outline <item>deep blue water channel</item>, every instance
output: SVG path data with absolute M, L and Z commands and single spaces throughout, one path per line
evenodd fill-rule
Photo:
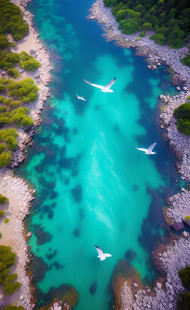
M 159 95 L 175 93 L 174 88 L 168 83 L 168 74 L 164 68 L 153 71 L 147 69 L 147 64 L 142 57 L 136 57 L 134 49 L 124 49 L 116 46 L 114 42 L 106 42 L 102 36 L 103 32 L 97 22 L 88 21 L 86 17 L 93 2 L 89 0 L 33 0 L 28 9 L 35 15 L 35 24 L 42 40 L 50 51 L 54 68 L 52 73 L 53 81 L 50 85 L 52 97 L 46 102 L 42 125 L 37 128 L 34 138 L 34 146 L 28 150 L 28 156 L 17 172 L 25 177 L 38 190 L 31 212 L 28 225 L 33 234 L 29 242 L 35 257 L 32 266 L 38 301 L 37 310 L 49 300 L 63 284 L 73 285 L 79 294 L 79 302 L 75 309 L 80 310 L 111 309 L 109 285 L 114 268 L 121 258 L 129 261 L 136 269 L 145 283 L 151 284 L 157 276 L 150 254 L 160 242 L 166 242 L 168 235 L 161 210 L 166 197 L 176 192 L 179 186 L 176 182 L 178 178 L 174 164 L 175 159 L 169 150 L 168 143 L 163 140 L 157 120 L 158 112 L 157 104 Z M 105 85 L 116 76 L 117 80 L 113 86 L 114 93 L 107 94 L 86 84 L 83 77 L 97 84 Z M 113 255 L 101 263 L 96 256 L 95 243 L 105 251 Z M 157 155 L 147 156 L 135 147 L 146 147 L 157 141 L 155 149 Z M 86 97 L 86 102 L 77 99 L 76 94 Z M 133 260 L 125 254 L 133 252 Z

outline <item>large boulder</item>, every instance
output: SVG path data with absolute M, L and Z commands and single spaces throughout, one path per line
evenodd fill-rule
M 171 229 L 172 227 L 175 231 L 179 231 L 184 229 L 184 225 L 183 222 L 177 222 L 179 223 L 175 223 L 171 225 Z

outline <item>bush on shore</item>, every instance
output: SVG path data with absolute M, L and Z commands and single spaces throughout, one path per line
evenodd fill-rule
M 5 306 L 3 310 L 23 310 L 25 309 L 21 306 L 16 307 L 18 306 L 7 305 L 9 306 Z
M 179 270 L 178 273 L 183 285 L 185 288 L 190 290 L 190 266 L 187 265 L 186 268 L 182 269 Z
M 0 194 L 0 204 L 4 205 L 9 202 L 9 199 L 7 197 Z
M 5 211 L 4 210 L 0 210 L 0 217 L 3 217 L 5 213 Z
M 187 66 L 190 66 L 190 55 L 188 55 L 183 58 L 181 60 L 182 63 Z
M 182 104 L 177 108 L 174 111 L 174 115 L 177 120 L 177 126 L 178 130 L 187 136 L 190 136 L 190 103 L 185 103 L 183 104 Z

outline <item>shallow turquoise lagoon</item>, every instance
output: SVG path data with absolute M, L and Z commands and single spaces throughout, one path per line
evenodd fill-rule
M 153 72 L 147 69 L 147 64 L 141 57 L 137 57 L 133 49 L 125 50 L 117 46 L 112 42 L 107 43 L 102 36 L 103 32 L 97 22 L 91 22 L 86 19 L 92 1 L 88 0 L 79 1 L 59 0 L 33 0 L 29 7 L 35 16 L 35 23 L 41 38 L 50 51 L 54 67 L 51 88 L 52 98 L 46 102 L 43 114 L 44 123 L 36 130 L 33 148 L 28 150 L 28 156 L 17 172 L 27 178 L 37 189 L 37 194 L 29 220 L 29 228 L 33 233 L 29 243 L 35 256 L 34 262 L 32 266 L 38 301 L 37 309 L 48 302 L 62 284 L 69 284 L 75 287 L 79 294 L 78 310 L 111 309 L 110 283 L 114 267 L 123 258 L 135 267 L 145 283 L 152 284 L 157 275 L 152 262 L 151 253 L 159 243 L 167 241 L 167 232 L 161 211 L 165 198 L 177 191 L 179 185 L 175 182 L 178 178 L 174 165 L 174 160 L 167 143 L 162 138 L 157 120 L 159 111 L 156 107 L 158 98 L 161 93 L 169 94 L 175 92 L 168 82 L 169 77 L 164 67 Z M 95 83 L 105 85 L 116 76 L 116 81 L 113 87 L 114 93 L 105 94 L 85 83 L 83 77 Z M 101 262 L 97 259 L 94 244 L 99 246 L 106 252 L 111 253 L 113 257 Z M 158 142 L 155 148 L 157 155 L 147 156 L 135 147 L 147 147 L 154 142 Z M 77 100 L 76 93 L 87 98 L 86 102 Z M 125 254 L 133 252 L 133 259 Z

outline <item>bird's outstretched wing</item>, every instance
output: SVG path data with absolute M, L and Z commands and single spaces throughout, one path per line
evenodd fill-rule
M 99 255 L 99 256 L 103 256 L 103 252 L 99 247 L 95 245 L 95 247 Z
M 155 147 L 156 143 L 154 143 L 148 148 L 148 152 L 152 152 L 153 148 Z
M 140 148 L 135 147 L 137 148 L 135 149 L 139 149 L 138 150 L 146 152 L 147 150 L 148 149 Z
M 100 89 L 103 89 L 104 87 L 100 85 L 94 84 L 90 82 L 83 78 L 86 83 L 92 86 L 96 87 Z
M 109 83 L 105 85 L 105 88 L 109 88 L 115 83 L 116 77 L 114 79 L 109 82 Z
M 112 257 L 112 255 L 108 253 L 103 254 L 107 257 Z

